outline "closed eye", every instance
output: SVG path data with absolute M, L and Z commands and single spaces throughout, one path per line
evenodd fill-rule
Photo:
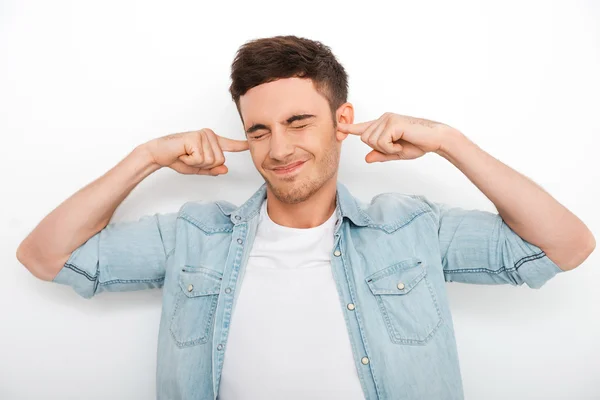
M 255 140 L 257 140 L 267 135 L 267 133 L 264 133 L 259 135 L 255 135 L 251 137 L 250 138 L 250 139 Z
M 261 139 L 263 137 L 269 133 L 262 133 L 264 134 L 255 135 L 251 136 L 250 139 L 255 140 Z M 291 126 L 289 127 L 292 129 L 302 129 L 308 126 L 310 124 L 303 124 L 305 125 Z

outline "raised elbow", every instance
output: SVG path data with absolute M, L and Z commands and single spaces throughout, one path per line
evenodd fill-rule
M 596 247 L 596 243 L 594 235 L 590 233 L 590 238 L 588 248 L 588 253 L 586 257 L 586 259 L 590 255 L 592 254 Z
M 16 254 L 17 259 L 32 275 L 39 279 L 46 281 L 52 281 L 57 274 L 56 268 L 50 267 L 49 266 L 54 264 L 43 261 L 40 257 L 36 256 L 32 250 L 22 243 L 17 249 Z
M 565 270 L 571 270 L 581 265 L 584 261 L 588 259 L 595 249 L 596 245 L 595 239 L 591 231 L 586 237 L 582 244 L 578 248 L 579 250 L 574 252 L 574 255 L 571 263 L 566 266 Z
M 27 251 L 24 247 L 23 242 L 17 249 L 16 253 L 16 257 L 19 262 L 29 270 L 30 268 L 31 263 L 30 262 L 27 258 Z

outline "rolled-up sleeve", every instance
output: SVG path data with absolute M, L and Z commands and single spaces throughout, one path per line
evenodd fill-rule
M 538 289 L 558 273 L 563 272 L 553 261 L 549 259 L 543 250 L 522 238 L 507 225 L 499 214 L 480 210 L 470 210 L 425 200 L 431 208 L 433 217 L 438 229 L 439 246 L 445 280 L 449 282 L 458 282 L 478 284 L 502 284 L 521 285 L 525 283 L 531 288 Z
M 72 252 L 69 258 L 53 280 L 53 282 L 70 286 L 80 295 L 85 298 L 90 298 L 103 291 L 131 291 L 162 287 L 164 280 L 166 263 L 175 246 L 176 221 L 178 213 L 146 215 L 136 221 L 111 223 Z

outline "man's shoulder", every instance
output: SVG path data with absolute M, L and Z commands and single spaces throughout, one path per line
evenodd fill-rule
M 431 204 L 425 196 L 398 192 L 387 192 L 378 194 L 372 197 L 370 201 L 366 202 L 358 200 L 358 205 L 362 212 L 367 215 L 374 225 L 386 226 L 396 228 L 408 223 L 421 215 L 432 212 Z
M 361 206 L 366 209 L 376 209 L 390 207 L 398 208 L 399 207 L 405 210 L 426 210 L 430 209 L 430 203 L 425 196 L 421 195 L 396 192 L 385 192 L 373 196 L 369 202 L 360 202 Z
M 185 202 L 180 208 L 178 212 L 178 218 L 184 220 L 202 230 L 208 233 L 221 232 L 228 232 L 232 230 L 233 223 L 230 218 L 231 213 L 239 207 L 225 200 L 194 200 Z

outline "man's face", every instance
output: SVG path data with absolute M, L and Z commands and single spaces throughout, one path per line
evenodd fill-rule
M 336 176 L 341 148 L 341 141 L 336 138 L 336 130 L 328 101 L 315 88 L 311 80 L 298 78 L 285 78 L 254 87 L 240 98 L 240 106 L 253 163 L 266 182 L 273 195 L 282 202 L 292 204 L 304 201 L 317 191 L 328 181 Z M 342 140 L 346 135 L 339 135 Z

